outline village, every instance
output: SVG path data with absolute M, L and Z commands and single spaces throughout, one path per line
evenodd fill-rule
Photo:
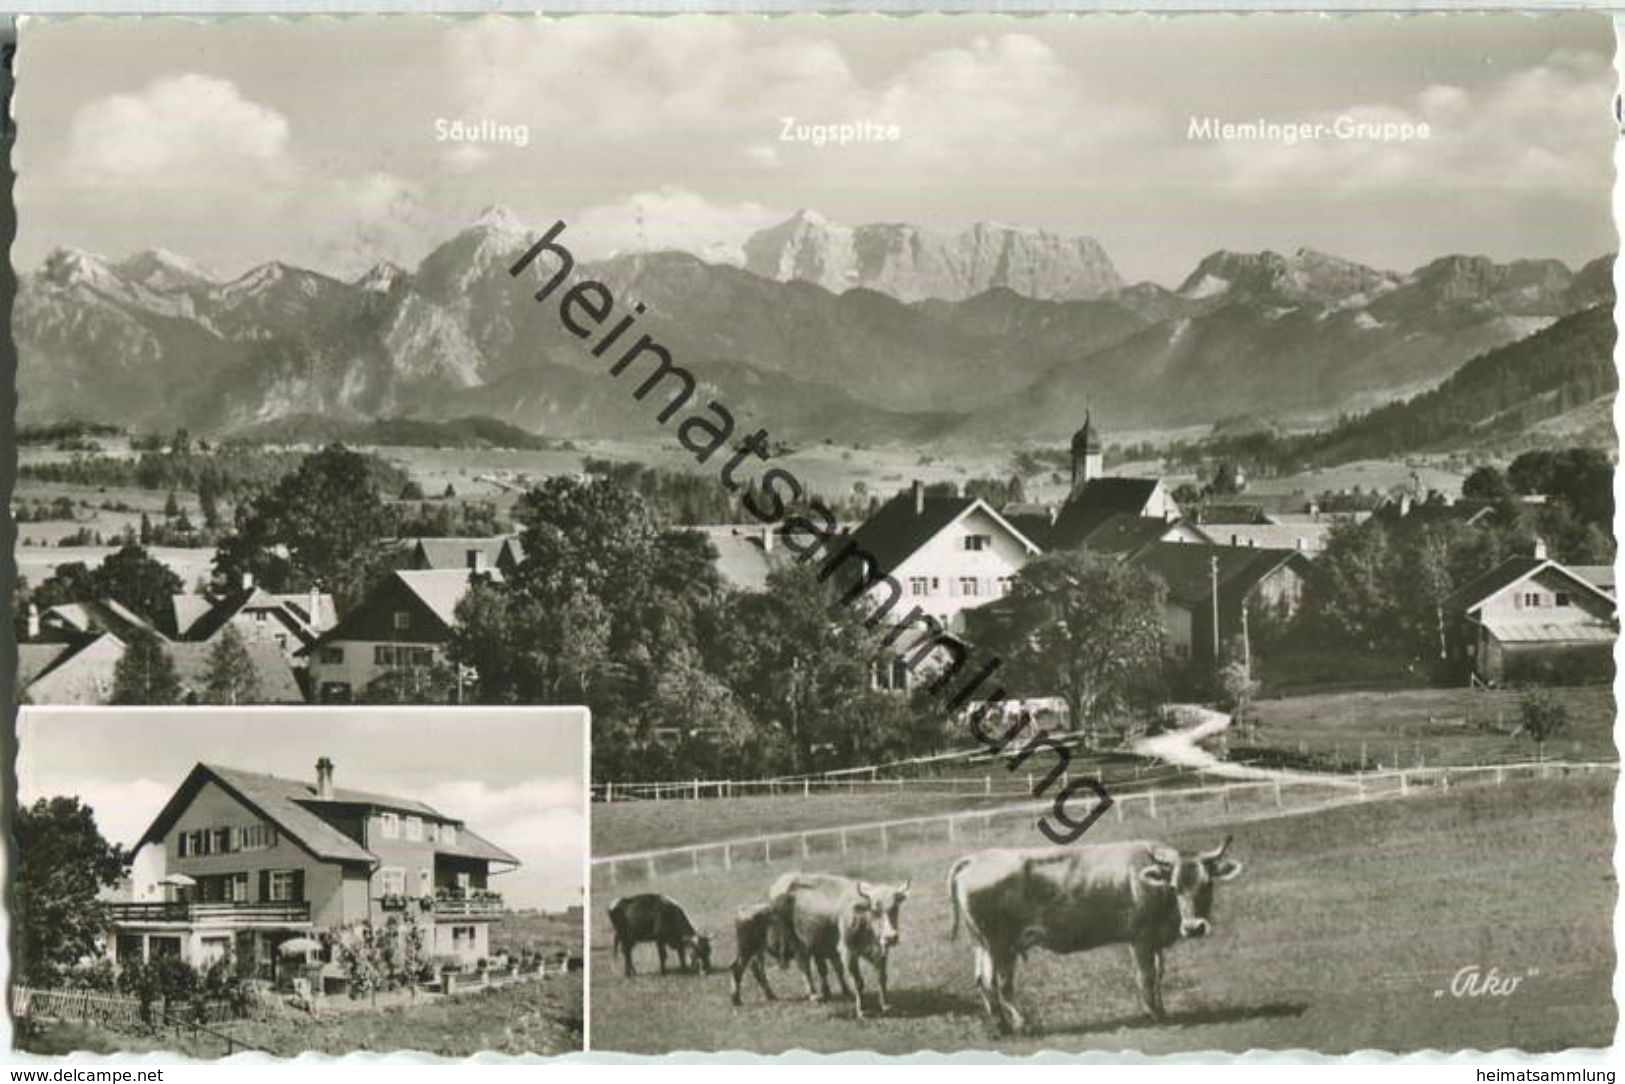
M 1059 668 L 1027 665 L 999 710 L 1052 713 L 1066 732 L 1143 730 L 1153 700 L 1237 701 L 1361 688 L 1581 686 L 1606 680 L 1617 623 L 1612 566 L 1594 560 L 1562 561 L 1531 525 L 1548 508 L 1544 494 L 1486 499 L 1398 485 L 1355 508 L 1321 508 L 1313 496 L 1248 491 L 1244 472 L 1225 464 L 1201 488 L 1151 472 L 1106 470 L 1103 426 L 1086 416 L 1072 441 L 1059 485 L 1032 484 L 1050 500 L 1007 499 L 1023 487 L 915 480 L 888 496 L 847 503 L 839 541 L 811 547 L 789 522 L 755 527 L 743 510 L 726 523 L 666 522 L 659 508 L 641 509 L 651 536 L 684 533 L 710 554 L 698 581 L 672 587 L 675 598 L 697 590 L 712 604 L 745 605 L 797 570 L 829 579 L 844 554 L 859 552 L 869 561 L 864 634 L 846 645 L 863 679 L 840 687 L 906 705 L 956 658 L 998 645 L 1019 655 L 1029 640 L 1041 592 L 1016 590 L 1033 563 L 1063 558 L 1090 569 L 1140 573 L 1157 587 L 1142 601 L 1155 613 L 1156 641 L 1134 664 L 1155 671 L 1153 697 L 1103 704 L 1098 718 L 1065 719 L 1082 710 Z M 539 557 L 527 556 L 527 536 L 573 514 L 568 502 L 544 496 L 626 485 L 604 474 L 542 475 L 482 471 L 528 529 L 480 536 L 373 538 L 366 574 L 355 578 L 335 559 L 315 576 L 293 567 L 288 540 L 258 539 L 269 563 L 221 561 L 189 588 L 173 575 L 168 593 L 152 591 L 165 566 L 128 544 L 98 567 L 46 582 L 66 590 L 18 594 L 19 698 L 22 703 L 475 703 L 505 695 L 481 670 L 463 608 L 470 596 L 534 578 Z M 636 744 L 683 750 L 691 760 L 729 740 L 726 717 L 652 711 L 634 695 L 626 701 L 627 737 Z M 1379 535 L 1390 563 L 1406 564 L 1405 546 L 1434 558 L 1420 599 L 1398 588 L 1391 571 L 1369 570 L 1374 582 L 1352 586 L 1341 562 L 1370 561 L 1369 539 Z M 825 734 L 779 762 L 780 770 L 843 769 L 839 751 L 876 746 Z M 945 752 L 955 739 L 947 724 L 888 750 L 898 756 Z M 591 546 L 551 557 L 548 576 L 570 573 L 559 561 L 589 559 Z M 1335 650 L 1364 636 L 1364 658 Z M 768 687 L 760 702 L 783 704 L 783 688 Z M 882 574 L 898 597 L 882 598 Z M 599 520 L 569 529 L 612 528 Z M 746 680 L 778 681 L 764 670 Z M 756 724 L 789 727 L 783 717 Z M 784 614 L 758 618 L 782 626 Z

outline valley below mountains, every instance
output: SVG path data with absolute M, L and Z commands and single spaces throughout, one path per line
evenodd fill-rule
M 1119 431 L 1201 425 L 1241 415 L 1295 421 L 1374 407 L 1436 386 L 1475 356 L 1529 338 L 1565 317 L 1612 302 L 1611 257 L 1574 270 L 1555 260 L 1497 261 L 1452 254 L 1405 273 L 1376 269 L 1316 251 L 1210 254 L 1177 289 L 1123 283 L 1098 242 L 985 223 L 953 236 L 902 226 L 843 228 L 804 212 L 750 239 L 743 269 L 672 251 L 621 255 L 577 269 L 611 286 L 619 309 L 639 300 L 649 311 L 637 323 L 741 420 L 794 440 L 1009 443 L 1065 439 L 1087 405 Z M 348 281 L 282 262 L 267 263 L 231 281 L 217 281 L 181 256 L 153 250 L 118 261 L 63 248 L 20 277 L 13 326 L 19 361 L 20 423 L 75 419 L 142 428 L 227 432 L 258 429 L 285 419 L 490 418 L 546 436 L 644 439 L 661 433 L 653 408 L 558 324 L 556 301 L 540 305 L 506 270 L 541 232 L 495 208 L 433 250 L 415 270 L 381 264 Z

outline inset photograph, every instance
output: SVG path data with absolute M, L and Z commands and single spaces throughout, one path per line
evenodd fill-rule
M 16 1047 L 34 1053 L 169 1051 L 205 1059 L 253 1050 L 271 1054 L 413 1051 L 456 1057 L 482 1052 L 558 1055 L 584 1048 L 584 874 L 587 856 L 587 712 L 569 708 L 331 708 L 24 708 L 19 719 L 18 798 L 13 829 L 13 1022 Z

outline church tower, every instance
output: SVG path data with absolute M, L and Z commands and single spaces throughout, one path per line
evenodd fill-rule
M 1071 483 L 1070 496 L 1076 498 L 1087 482 L 1104 476 L 1102 447 L 1097 430 L 1093 427 L 1091 414 L 1086 412 L 1084 424 L 1073 436 L 1071 446 Z

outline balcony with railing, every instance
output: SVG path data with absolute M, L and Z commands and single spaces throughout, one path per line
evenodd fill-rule
M 305 924 L 310 923 L 310 903 L 303 901 L 267 901 L 173 902 L 114 903 L 108 906 L 113 923 L 130 924 L 159 923 L 181 923 L 195 925 L 239 926 Z
M 500 894 L 482 890 L 461 891 L 441 889 L 437 894 L 434 901 L 435 916 L 451 918 L 500 916 L 504 909 L 504 903 Z

